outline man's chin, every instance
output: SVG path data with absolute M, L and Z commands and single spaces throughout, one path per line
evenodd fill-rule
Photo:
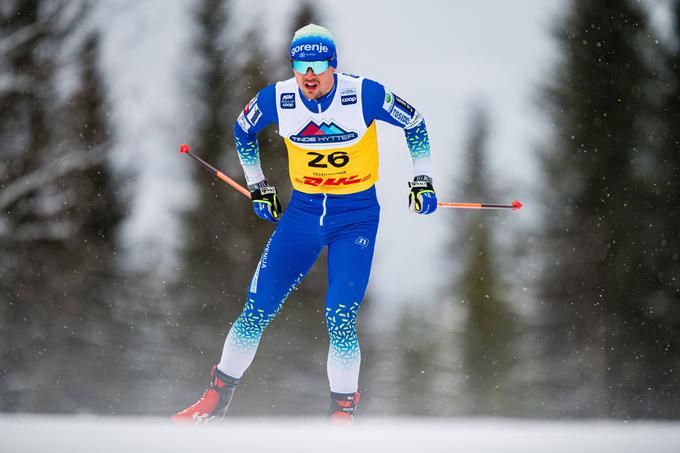
M 318 96 L 319 92 L 319 89 L 317 88 L 311 90 L 306 88 L 303 91 L 307 98 L 314 99 Z

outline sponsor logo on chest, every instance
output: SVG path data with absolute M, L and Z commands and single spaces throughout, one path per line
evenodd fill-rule
M 303 128 L 297 133 L 288 137 L 293 142 L 303 144 L 334 144 L 352 141 L 358 137 L 358 132 L 347 130 L 342 127 L 333 121 L 325 121 L 318 123 L 313 120 L 309 120 Z
M 340 94 L 341 98 L 341 104 L 344 105 L 356 104 L 358 99 L 356 89 L 352 88 L 348 89 L 342 90 Z
M 295 94 L 293 93 L 282 93 L 280 96 L 280 107 L 283 109 L 293 109 L 296 107 Z

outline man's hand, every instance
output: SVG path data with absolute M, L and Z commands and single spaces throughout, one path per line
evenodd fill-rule
M 415 176 L 413 182 L 408 183 L 411 190 L 409 196 L 409 211 L 421 214 L 432 214 L 437 208 L 437 198 L 432 183 L 432 178 L 424 175 Z
M 266 180 L 249 187 L 254 211 L 257 216 L 265 220 L 276 223 L 280 219 L 282 212 L 282 207 L 277 195 L 277 191 L 275 187 L 269 186 Z

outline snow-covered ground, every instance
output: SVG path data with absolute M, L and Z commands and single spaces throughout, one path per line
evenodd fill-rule
M 613 452 L 676 453 L 680 451 L 680 423 L 595 421 L 583 422 L 526 421 L 503 419 L 363 419 L 351 428 L 332 427 L 323 419 L 235 419 L 202 427 L 173 426 L 168 419 L 123 417 L 67 416 L 37 416 L 0 414 L 0 452 L 5 453 L 27 453 L 42 452 L 59 453 L 200 452 L 293 452 L 297 453 L 372 452 L 408 453 L 445 452 L 475 453 L 480 452 L 527 453 L 531 452 L 550 453 L 594 453 Z

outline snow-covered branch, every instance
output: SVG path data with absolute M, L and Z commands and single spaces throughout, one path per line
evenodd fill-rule
M 19 47 L 28 43 L 42 34 L 57 35 L 66 35 L 75 27 L 73 26 L 86 16 L 88 11 L 86 1 L 75 2 L 63 1 L 59 2 L 51 2 L 45 4 L 40 19 L 36 22 L 21 28 L 10 35 L 0 40 L 0 55 L 6 55 Z
M 29 76 L 4 74 L 5 75 L 0 75 L 0 96 L 12 93 L 19 93 L 32 91 L 36 91 L 37 85 L 34 78 Z
M 9 184 L 5 188 L 0 190 L 0 210 L 4 210 L 20 198 L 50 183 L 63 176 L 75 171 L 82 171 L 102 163 L 107 158 L 106 146 L 102 145 L 85 152 L 81 151 L 71 152 L 57 159 L 53 162 L 32 172 L 22 176 Z
M 19 226 L 11 232 L 11 238 L 13 242 L 28 242 L 40 240 L 45 241 L 60 241 L 65 240 L 73 236 L 73 225 L 68 222 L 35 222 Z M 4 233 L 0 228 L 0 235 Z
M 10 52 L 33 39 L 42 33 L 46 31 L 46 22 L 36 22 L 36 23 L 23 27 L 0 41 L 0 54 L 6 55 Z

